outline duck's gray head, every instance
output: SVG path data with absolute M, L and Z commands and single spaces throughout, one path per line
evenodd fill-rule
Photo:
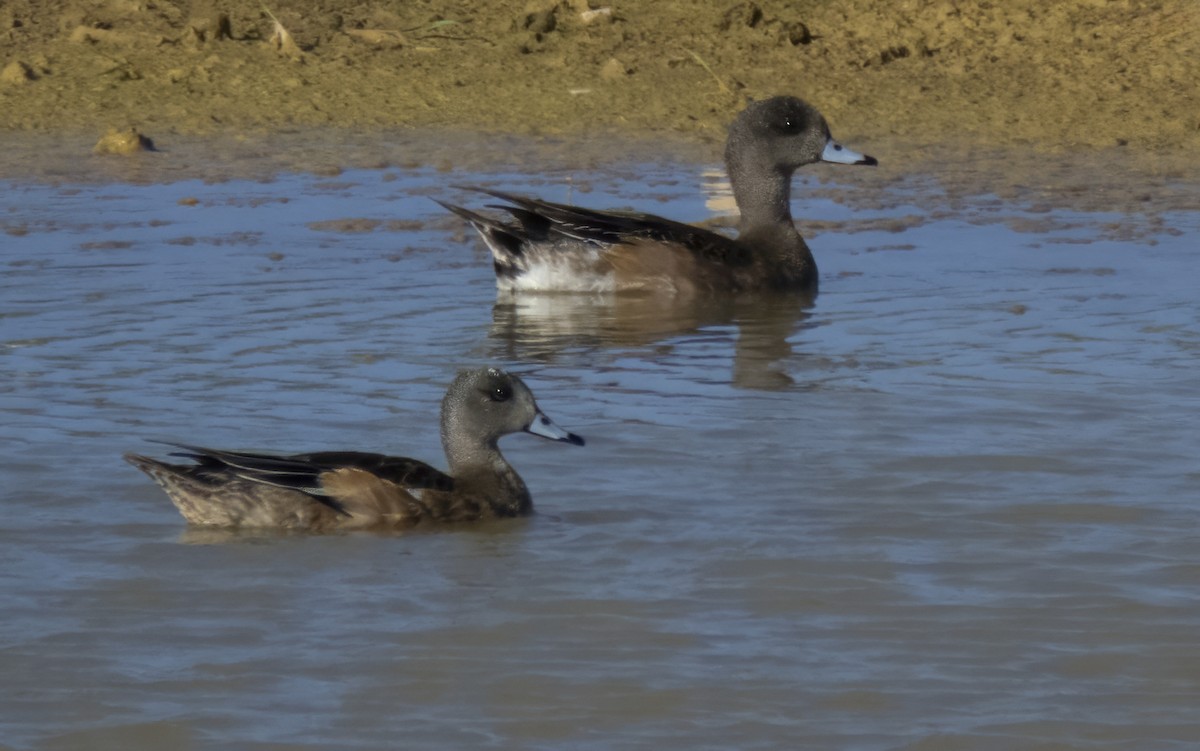
M 789 175 L 800 166 L 820 161 L 848 164 L 877 165 L 875 158 L 850 151 L 833 140 L 825 119 L 814 107 L 796 97 L 779 96 L 749 104 L 739 115 L 730 127 L 725 157 L 732 173 L 744 167 L 755 169 L 774 169 Z
M 443 401 L 442 412 L 442 435 L 449 455 L 453 455 L 451 443 L 458 441 L 477 441 L 493 447 L 500 437 L 515 432 L 528 432 L 548 439 L 583 445 L 584 439 L 559 427 L 541 412 L 531 391 L 519 377 L 499 369 L 489 367 L 477 370 L 461 372 L 450 386 Z

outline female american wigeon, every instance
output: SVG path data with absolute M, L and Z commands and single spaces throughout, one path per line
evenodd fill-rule
M 492 207 L 505 210 L 517 221 L 503 222 L 453 204 L 441 204 L 470 222 L 492 252 L 498 287 L 503 290 L 574 291 L 664 291 L 681 294 L 711 291 L 774 290 L 817 290 L 818 272 L 812 254 L 793 223 L 790 207 L 791 176 L 798 167 L 819 161 L 874 166 L 878 160 L 848 150 L 833 140 L 825 120 L 814 107 L 795 97 L 783 96 L 752 103 L 731 124 L 725 151 L 726 167 L 741 217 L 737 238 L 649 214 L 589 210 L 488 189 L 470 188 L 506 202 Z
M 494 368 L 463 372 L 452 382 L 441 406 L 441 436 L 449 464 L 449 474 L 416 459 L 355 452 L 323 452 L 282 456 L 208 449 L 172 443 L 193 464 L 173 464 L 135 454 L 126 454 L 125 459 L 145 472 L 161 486 L 188 522 L 197 525 L 223 527 L 267 527 L 326 531 L 339 528 L 406 527 L 423 521 L 456 522 L 525 515 L 532 511 L 531 496 L 524 482 L 499 451 L 497 442 L 502 436 L 521 431 L 582 446 L 584 439 L 557 426 L 541 412 L 529 388 L 516 376 Z

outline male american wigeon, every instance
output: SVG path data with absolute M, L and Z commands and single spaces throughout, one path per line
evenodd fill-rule
M 131 453 L 124 458 L 156 480 L 189 523 L 202 526 L 280 528 L 326 531 L 341 528 L 404 527 L 425 521 L 456 522 L 526 515 L 533 509 L 528 487 L 499 451 L 497 441 L 507 434 L 524 431 L 553 440 L 583 445 L 584 439 L 557 426 L 541 412 L 531 391 L 518 376 L 493 368 L 462 372 L 450 386 L 441 406 L 441 437 L 449 465 L 448 474 L 416 459 L 357 452 L 322 452 L 281 456 L 209 449 L 173 443 L 180 451 L 172 455 L 190 458 L 194 464 L 174 464 Z
M 506 202 L 492 207 L 506 210 L 516 221 L 501 221 L 446 202 L 441 205 L 469 221 L 492 252 L 498 287 L 503 290 L 574 291 L 664 291 L 681 294 L 713 291 L 794 290 L 816 291 L 819 273 L 811 252 L 794 225 L 790 207 L 791 178 L 796 168 L 820 161 L 857 165 L 876 165 L 877 159 L 850 151 L 833 140 L 824 118 L 814 107 L 795 97 L 782 96 L 751 103 L 731 124 L 725 150 L 725 163 L 741 218 L 737 238 L 645 213 L 592 210 L 539 200 L 496 190 L 472 188 Z

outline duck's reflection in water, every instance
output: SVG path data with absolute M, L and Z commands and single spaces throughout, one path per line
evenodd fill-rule
M 793 387 L 794 381 L 786 372 L 786 361 L 792 354 L 791 338 L 809 316 L 815 294 L 771 293 L 677 297 L 648 294 L 538 294 L 501 292 L 494 306 L 490 338 L 500 346 L 490 354 L 510 360 L 552 362 L 565 350 L 641 347 L 656 344 L 668 339 L 699 337 L 721 328 L 736 329 L 731 382 L 736 387 L 760 390 L 779 390 Z

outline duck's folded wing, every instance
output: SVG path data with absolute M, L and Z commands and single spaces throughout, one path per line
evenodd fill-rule
M 340 466 L 320 473 L 319 478 L 322 487 L 329 497 L 335 499 L 356 525 L 369 526 L 381 524 L 392 525 L 417 522 L 424 514 L 419 498 L 425 491 L 397 484 L 366 470 L 348 466 Z
M 587 242 L 612 245 L 634 241 L 653 241 L 681 246 L 704 260 L 734 266 L 751 263 L 752 258 L 748 251 L 731 238 L 709 230 L 643 212 L 601 211 L 551 202 L 491 189 L 467 188 L 499 199 L 508 203 L 490 206 L 508 212 L 514 216 L 530 236 L 540 239 L 550 234 Z
M 321 470 L 298 458 L 248 452 L 221 450 L 180 443 L 168 443 L 180 451 L 172 451 L 172 456 L 192 459 L 200 465 L 200 469 L 233 474 L 245 480 L 297 490 L 318 495 L 323 494 L 314 476 Z
M 413 501 L 412 491 L 420 494 L 424 490 L 447 491 L 453 489 L 453 478 L 428 464 L 414 459 L 359 452 L 318 452 L 285 456 L 213 449 L 184 444 L 170 443 L 179 451 L 172 454 L 196 460 L 202 469 L 231 473 L 244 480 L 303 492 L 342 513 L 358 517 L 394 516 Z
M 453 477 L 424 462 L 410 458 L 360 452 L 316 452 L 293 455 L 286 458 L 310 464 L 325 471 L 339 469 L 353 469 L 365 471 L 382 480 L 412 489 L 449 491 L 454 488 Z

